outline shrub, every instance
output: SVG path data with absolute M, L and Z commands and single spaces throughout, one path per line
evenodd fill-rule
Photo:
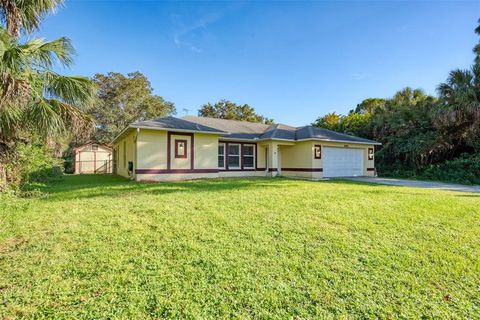
M 424 170 L 421 174 L 422 177 L 429 179 L 462 183 L 471 184 L 480 184 L 480 154 L 462 154 L 461 156 L 452 160 L 446 160 L 443 164 L 435 165 L 431 165 Z
M 6 165 L 6 170 L 9 183 L 14 189 L 31 189 L 32 183 L 36 182 L 40 182 L 44 183 L 61 179 L 63 172 L 61 168 L 61 161 L 53 156 L 53 152 L 48 147 L 45 143 L 38 139 L 34 139 L 28 143 L 17 141 L 19 142 L 15 142 L 14 153 L 10 156 Z

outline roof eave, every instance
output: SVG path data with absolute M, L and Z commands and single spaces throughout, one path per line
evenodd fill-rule
M 373 141 L 364 141 L 366 142 L 358 141 L 353 141 L 343 140 L 331 139 L 317 138 L 313 137 L 311 138 L 307 138 L 295 140 L 296 141 L 309 141 L 313 140 L 318 141 L 333 142 L 337 142 L 354 144 L 373 145 L 382 145 L 382 143 Z
M 160 128 L 144 126 L 139 126 L 131 125 L 130 128 L 146 129 L 151 130 L 164 131 L 177 132 L 194 133 L 211 134 L 216 135 L 220 135 L 227 134 L 227 132 L 221 131 L 213 131 L 193 130 L 184 129 L 168 128 Z

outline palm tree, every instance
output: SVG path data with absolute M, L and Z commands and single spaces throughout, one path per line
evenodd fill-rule
M 56 62 L 68 67 L 72 62 L 73 47 L 67 38 L 60 38 L 49 42 L 39 39 L 30 40 L 25 43 L 19 43 L 18 39 L 9 35 L 6 29 L 0 27 L 0 81 L 2 85 L 0 92 L 0 137 L 4 139 L 13 137 L 17 129 L 26 127 L 44 135 L 61 133 L 71 129 L 78 131 L 89 119 L 82 111 L 93 102 L 95 91 L 94 85 L 89 79 L 81 77 L 62 76 L 51 70 Z
M 9 35 L 16 37 L 20 36 L 20 31 L 22 30 L 27 33 L 30 33 L 39 28 L 40 23 L 44 16 L 55 11 L 55 9 L 63 4 L 64 0 L 0 0 L 0 18 L 5 22 L 7 31 Z
M 18 39 L 21 33 L 28 34 L 39 28 L 40 23 L 45 15 L 53 12 L 64 0 L 0 0 L 0 17 L 4 22 L 6 26 L 0 26 L 0 190 L 7 177 L 4 164 L 16 156 L 15 142 L 22 138 L 26 144 L 32 135 L 39 135 L 44 137 L 46 142 L 56 141 L 67 133 L 73 133 L 77 135 L 88 132 L 87 128 L 93 129 L 93 121 L 83 111 L 93 102 L 95 95 L 95 86 L 92 81 L 84 77 L 63 76 L 53 71 L 54 66 L 59 65 L 66 67 L 71 66 L 74 50 L 70 41 L 64 37 L 51 41 L 46 41 L 42 39 L 33 39 L 22 42 Z
M 476 55 L 475 60 L 475 64 L 480 64 L 480 42 L 474 47 L 473 51 L 475 54 Z M 475 33 L 480 36 L 480 18 L 478 21 L 478 25 L 476 29 L 475 28 Z
M 469 70 L 455 70 L 451 72 L 445 83 L 440 84 L 437 89 L 442 102 L 438 111 L 438 123 L 448 128 L 456 128 L 452 130 L 459 139 L 464 141 L 475 149 L 480 150 L 480 145 L 479 141 L 480 137 L 480 64 L 476 64 Z

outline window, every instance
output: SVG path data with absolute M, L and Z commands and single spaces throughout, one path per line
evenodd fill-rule
M 249 145 L 245 144 L 244 146 L 243 144 L 243 156 L 242 154 L 243 162 L 243 168 L 248 169 L 252 169 L 254 168 L 255 160 L 254 162 L 255 154 L 255 149 L 254 145 Z
M 218 168 L 223 169 L 225 168 L 225 144 L 223 143 L 219 143 L 218 148 Z
M 94 144 L 92 146 L 92 151 L 97 151 L 98 149 L 98 145 Z
M 229 144 L 228 147 L 228 167 L 231 169 L 236 169 L 240 168 L 240 145 L 238 144 Z
M 321 159 L 321 145 L 315 145 L 314 148 L 314 159 Z
M 175 140 L 175 158 L 187 158 L 187 140 Z
M 126 168 L 126 141 L 123 141 L 123 151 L 122 149 L 123 153 L 123 167 Z
M 373 160 L 374 158 L 374 149 L 372 148 L 368 148 L 368 160 Z

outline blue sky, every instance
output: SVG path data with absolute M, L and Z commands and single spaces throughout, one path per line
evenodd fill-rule
M 480 16 L 480 2 L 412 2 L 408 1 L 356 2 L 239 2 L 217 1 L 213 2 L 109 1 L 67 1 L 65 7 L 45 20 L 40 35 L 49 39 L 65 35 L 71 38 L 78 53 L 73 67 L 65 73 L 90 76 L 111 71 L 126 73 L 138 70 L 148 76 L 156 93 L 175 103 L 180 116 L 185 108 L 193 115 L 203 103 L 227 99 L 240 103 L 248 103 L 260 113 L 277 121 L 294 125 L 308 124 L 327 112 L 347 113 L 366 97 L 389 97 L 404 86 L 421 87 L 428 93 L 434 94 L 436 86 L 446 78 L 451 69 L 469 67 L 473 59 L 472 48 L 478 40 L 473 31 Z

